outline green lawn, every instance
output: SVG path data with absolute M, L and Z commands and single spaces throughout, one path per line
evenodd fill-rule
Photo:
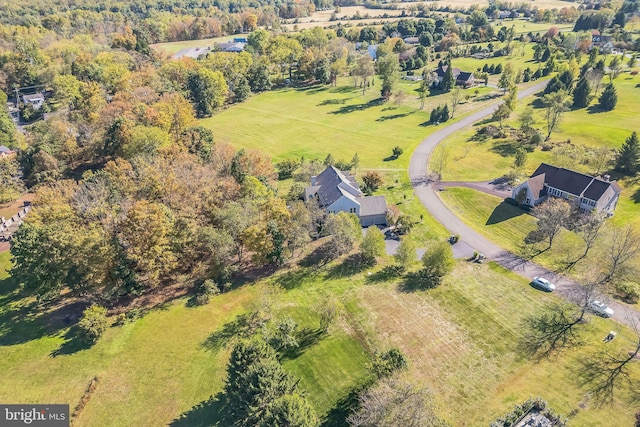
M 167 53 L 169 55 L 173 55 L 183 49 L 199 47 L 201 48 L 214 46 L 215 44 L 234 40 L 234 35 L 225 36 L 214 38 L 195 40 L 191 40 L 174 42 L 158 43 L 150 45 L 153 49 Z
M 467 188 L 448 188 L 440 194 L 443 200 L 452 211 L 470 226 L 504 248 L 515 253 L 521 253 L 525 237 L 532 231 L 536 229 L 536 219 L 522 209 L 506 203 L 502 199 Z M 577 258 L 583 247 L 583 241 L 575 234 L 564 229 L 554 241 L 552 249 L 546 251 L 536 257 L 534 261 L 552 269 L 559 268 L 564 263 Z M 586 268 L 588 263 L 585 259 L 579 266 Z M 592 255 L 597 251 L 593 250 Z
M 204 402 L 222 389 L 228 352 L 223 331 L 232 331 L 230 322 L 267 294 L 275 317 L 292 316 L 301 327 L 316 328 L 318 320 L 312 309 L 325 295 L 335 295 L 346 308 L 325 336 L 305 347 L 299 356 L 283 361 L 284 366 L 302 377 L 301 382 L 318 414 L 335 422 L 340 407 L 335 404 L 371 378 L 367 370 L 370 352 L 396 346 L 406 352 L 411 366 L 407 376 L 434 391 L 440 414 L 456 425 L 485 425 L 517 402 L 540 393 L 552 406 L 565 414 L 576 408 L 586 391 L 578 386 L 573 375 L 578 355 L 592 350 L 611 327 L 607 320 L 595 319 L 585 327 L 586 346 L 550 361 L 532 362 L 519 356 L 520 321 L 557 297 L 531 289 L 526 280 L 495 266 L 460 263 L 439 289 L 410 293 L 398 291 L 396 279 L 377 281 L 364 270 L 334 262 L 324 267 L 288 270 L 214 298 L 209 305 L 189 309 L 181 298 L 125 326 L 112 327 L 93 348 L 52 356 L 64 344 L 66 329 L 44 328 L 44 318 L 13 320 L 0 331 L 0 369 L 5 380 L 0 384 L 0 400 L 6 402 L 69 402 L 73 408 L 94 376 L 100 378 L 97 386 L 75 425 L 163 425 L 185 414 L 179 425 L 200 425 L 200 421 L 214 419 L 220 408 Z M 578 412 L 574 422 L 580 426 L 629 425 L 634 410 L 628 404 L 625 390 L 611 408 L 590 406 Z M 2 281 L 0 315 L 5 320 L 21 306 L 31 303 Z
M 317 86 L 300 89 L 286 89 L 273 91 L 254 96 L 245 102 L 231 107 L 209 118 L 200 121 L 203 125 L 213 130 L 218 142 L 229 142 L 237 147 L 258 149 L 270 155 L 275 162 L 288 158 L 303 156 L 307 159 L 323 159 L 330 153 L 337 159 L 349 160 L 357 151 L 362 168 L 374 168 L 384 170 L 405 170 L 409 160 L 409 155 L 421 140 L 436 128 L 428 124 L 431 109 L 450 100 L 448 95 L 433 96 L 428 98 L 423 111 L 418 110 L 417 92 L 418 83 L 402 82 L 399 87 L 407 94 L 400 106 L 391 101 L 383 102 L 379 99 L 379 79 L 375 78 L 376 86 L 368 89 L 363 97 L 361 89 L 351 86 L 351 79 L 343 78 L 339 87 Z M 472 89 L 468 91 L 471 98 L 459 106 L 455 116 L 459 117 L 486 104 L 488 102 L 474 102 Z M 402 147 L 406 154 L 395 160 L 390 158 L 392 148 L 397 145 Z
M 417 222 L 417 234 L 427 237 L 447 235 L 445 229 L 430 217 L 424 208 L 414 196 L 406 172 L 412 151 L 429 134 L 439 128 L 428 124 L 430 110 L 436 106 L 448 102 L 449 95 L 430 96 L 427 100 L 424 111 L 420 111 L 416 91 L 420 84 L 402 81 L 398 87 L 405 93 L 401 106 L 391 101 L 383 103 L 378 99 L 379 91 L 377 86 L 369 89 L 362 96 L 362 90 L 349 85 L 351 79 L 343 78 L 338 87 L 319 86 L 301 89 L 286 89 L 260 94 L 200 122 L 213 131 L 217 142 L 229 142 L 239 148 L 258 149 L 270 155 L 275 162 L 292 157 L 323 160 L 330 152 L 335 159 L 349 161 L 357 152 L 360 159 L 359 173 L 369 170 L 376 170 L 384 175 L 384 187 L 379 191 Z M 476 99 L 475 89 L 467 90 L 469 97 L 458 108 L 455 119 L 492 102 L 475 100 L 490 92 L 491 88 L 480 88 Z M 391 149 L 397 145 L 402 147 L 405 153 L 396 159 L 391 158 Z M 288 187 L 286 183 L 281 186 L 283 191 Z

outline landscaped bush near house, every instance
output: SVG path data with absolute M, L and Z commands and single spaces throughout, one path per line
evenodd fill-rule
M 104 307 L 94 304 L 85 310 L 81 319 L 78 324 L 81 337 L 88 342 L 95 343 L 107 329 L 109 325 L 107 317 L 107 311 Z

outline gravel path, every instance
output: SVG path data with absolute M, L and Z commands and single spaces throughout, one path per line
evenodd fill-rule
M 431 183 L 428 178 L 428 172 L 427 167 L 430 154 L 441 141 L 453 134 L 492 114 L 498 105 L 493 105 L 470 115 L 450 125 L 441 129 L 424 139 L 414 152 L 411 159 L 408 172 L 416 195 L 434 218 L 440 222 L 452 234 L 459 234 L 463 242 L 471 248 L 482 253 L 489 259 L 525 278 L 531 280 L 536 276 L 544 276 L 556 284 L 556 292 L 567 297 L 577 284 L 563 276 L 546 269 L 534 263 L 505 250 L 468 226 L 444 205 L 438 193 L 438 186 L 447 184 L 441 183 Z M 611 300 L 606 302 L 615 312 L 613 317 L 616 321 L 629 325 L 628 313 L 637 310 L 621 302 Z M 518 100 L 544 89 L 548 81 L 544 81 L 522 91 L 518 95 Z M 457 183 L 472 188 L 471 183 Z

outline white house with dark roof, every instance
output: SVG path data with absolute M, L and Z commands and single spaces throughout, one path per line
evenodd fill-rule
M 621 192 L 620 188 L 616 182 L 587 175 L 566 169 L 542 163 L 531 176 L 528 180 L 517 186 L 512 191 L 512 198 L 519 201 L 524 205 L 532 207 L 540 203 L 550 196 L 563 198 L 578 205 L 581 210 L 587 212 L 594 211 L 609 213 L 615 210 Z
M 30 94 L 22 95 L 23 104 L 31 106 L 31 108 L 35 110 L 39 110 L 43 106 L 45 99 L 44 95 L 41 93 L 37 93 L 33 94 Z
M 384 196 L 364 196 L 354 177 L 347 172 L 339 170 L 333 166 L 328 166 L 323 172 L 316 176 L 311 177 L 311 185 L 305 188 L 304 197 L 306 201 L 313 199 L 317 200 L 320 206 L 330 213 L 345 212 L 357 215 L 362 226 L 368 226 L 386 224 L 387 205 Z

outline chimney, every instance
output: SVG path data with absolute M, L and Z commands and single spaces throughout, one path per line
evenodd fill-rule
M 610 175 L 606 174 L 604 176 L 603 174 L 603 179 L 605 182 L 609 182 L 610 180 Z
M 310 180 L 311 182 L 311 186 L 315 186 L 317 182 L 317 176 L 313 175 L 315 176 L 311 176 Z

